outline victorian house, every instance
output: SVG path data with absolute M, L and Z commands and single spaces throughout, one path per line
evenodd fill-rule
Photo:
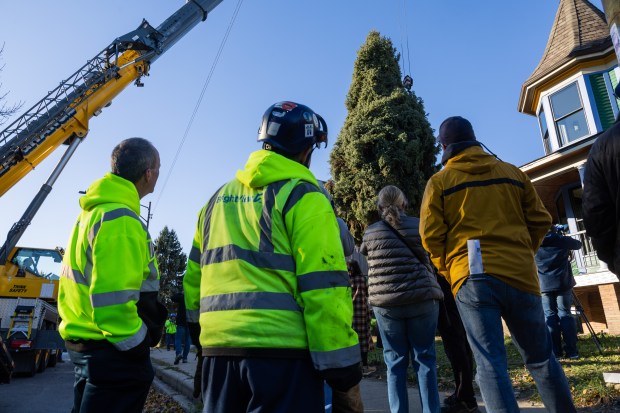
M 620 102 L 612 93 L 620 78 L 620 71 L 604 13 L 587 0 L 560 0 L 558 9 L 545 50 L 539 64 L 522 86 L 518 107 L 519 112 L 537 117 L 540 128 L 541 144 L 541 157 L 521 166 L 522 170 L 529 175 L 537 191 L 556 223 L 568 225 L 570 235 L 581 240 L 583 247 L 574 254 L 572 261 L 573 271 L 577 284 L 574 291 L 595 331 L 603 331 L 613 334 L 620 334 L 620 281 L 597 257 L 583 226 L 581 202 L 583 173 L 589 150 L 599 134 L 611 126 L 618 115 Z

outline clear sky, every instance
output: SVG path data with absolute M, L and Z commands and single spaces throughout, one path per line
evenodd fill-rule
M 190 249 L 198 211 L 218 187 L 235 176 L 251 152 L 260 148 L 255 139 L 262 114 L 269 105 L 280 100 L 291 100 L 308 105 L 324 117 L 329 127 L 329 147 L 315 152 L 311 169 L 320 180 L 330 178 L 328 156 L 347 115 L 345 104 L 357 51 L 371 29 L 391 38 L 405 59 L 405 72 L 414 77 L 413 91 L 424 100 L 429 122 L 436 131 L 444 118 L 458 114 L 471 120 L 478 138 L 504 160 L 519 166 L 544 155 L 536 119 L 516 111 L 521 87 L 540 61 L 560 1 L 551 0 L 490 1 L 422 0 L 328 0 L 306 1 L 245 0 L 173 170 L 171 165 L 238 1 L 226 0 L 154 64 L 143 88 L 129 87 L 98 117 L 91 119 L 89 134 L 63 172 L 51 194 L 19 244 L 40 247 L 64 246 L 79 210 L 78 193 L 109 170 L 109 153 L 120 140 L 136 135 L 150 139 L 160 151 L 162 165 L 158 187 L 142 203 L 153 202 L 151 233 L 154 239 L 165 225 L 175 230 L 186 252 Z M 180 0 L 108 0 L 104 2 L 88 0 L 37 0 L 4 2 L 0 16 L 0 44 L 4 44 L 0 76 L 0 92 L 9 92 L 8 103 L 24 101 L 23 111 L 28 109 L 116 38 L 136 28 L 144 17 L 156 28 L 184 2 Z M 4 238 L 13 222 L 18 220 L 59 159 L 62 147 L 0 199 L 0 238 Z M 592 1 L 601 9 L 600 0 Z

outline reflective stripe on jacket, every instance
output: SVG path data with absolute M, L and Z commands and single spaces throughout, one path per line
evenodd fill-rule
M 159 273 L 150 236 L 139 216 L 139 196 L 133 183 L 109 173 L 89 187 L 85 196 L 80 198 L 81 212 L 75 225 L 64 255 L 60 282 L 58 308 L 62 320 L 59 330 L 64 340 L 107 340 L 121 351 L 128 350 L 143 342 L 148 330 L 138 315 L 136 304 L 142 292 L 159 291 Z
M 267 354 L 271 357 L 302 357 L 309 352 L 317 370 L 345 367 L 359 362 L 360 356 L 357 337 L 352 328 L 352 302 L 347 270 L 335 215 L 329 202 L 320 190 L 314 177 L 305 166 L 272 152 L 262 150 L 251 154 L 245 170 L 237 172 L 237 178 L 221 188 L 201 211 L 184 280 L 188 321 L 201 323 L 200 342 L 206 355 L 236 355 L 247 356 Z
M 467 240 L 480 240 L 483 271 L 498 278 L 517 289 L 534 294 L 540 294 L 534 255 L 551 224 L 551 218 L 526 174 L 513 165 L 500 161 L 485 152 L 478 146 L 471 146 L 448 159 L 444 169 L 431 177 L 426 186 L 420 213 L 420 231 L 424 247 L 428 250 L 437 269 L 450 282 L 454 296 L 470 273 L 467 244 Z

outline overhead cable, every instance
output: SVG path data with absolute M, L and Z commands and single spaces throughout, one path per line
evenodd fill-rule
M 174 157 L 170 168 L 159 193 L 157 200 L 153 209 L 156 209 L 167 185 L 169 179 L 176 164 L 182 148 L 197 114 L 207 88 L 222 54 L 223 50 L 241 7 L 243 0 L 239 0 L 236 6 L 226 31 L 207 77 L 205 81 L 197 102 L 191 115 Z

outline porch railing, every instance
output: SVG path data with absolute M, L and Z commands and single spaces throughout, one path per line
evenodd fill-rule
M 579 240 L 582 244 L 582 249 L 573 251 L 571 258 L 571 264 L 574 275 L 584 274 L 598 272 L 606 269 L 605 264 L 598 259 L 596 252 L 592 244 L 590 237 L 587 236 L 585 231 L 579 231 L 579 232 L 567 234 L 573 238 Z

